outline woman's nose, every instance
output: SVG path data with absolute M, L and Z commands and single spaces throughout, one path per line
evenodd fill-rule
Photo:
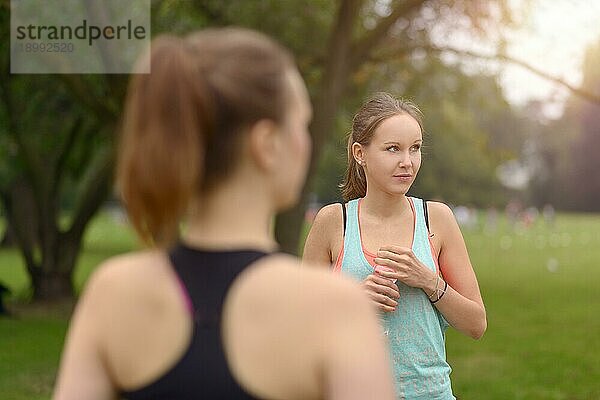
M 398 166 L 403 166 L 410 165 L 410 156 L 409 151 L 405 151 L 400 153 L 399 154 Z

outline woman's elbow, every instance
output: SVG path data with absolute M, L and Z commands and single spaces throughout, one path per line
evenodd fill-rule
M 487 328 L 487 317 L 484 309 L 482 313 L 482 314 L 478 319 L 477 323 L 473 325 L 472 329 L 468 332 L 469 336 L 476 340 L 479 340 L 484 334 Z

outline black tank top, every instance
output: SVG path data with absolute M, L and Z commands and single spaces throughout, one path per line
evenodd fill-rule
M 190 300 L 194 318 L 193 335 L 188 349 L 179 361 L 161 377 L 140 389 L 129 392 L 121 392 L 122 397 L 129 400 L 164 399 L 174 400 L 195 399 L 257 399 L 248 393 L 237 383 L 228 366 L 221 339 L 221 320 L 223 303 L 230 287 L 237 276 L 248 266 L 267 254 L 253 250 L 232 252 L 218 251 L 206 251 L 195 249 L 179 244 L 169 252 L 169 258 Z

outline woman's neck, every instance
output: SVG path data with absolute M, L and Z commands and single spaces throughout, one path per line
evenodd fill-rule
M 361 211 L 380 219 L 384 220 L 393 217 L 397 217 L 405 213 L 410 211 L 410 205 L 405 194 L 393 195 L 387 193 L 372 191 L 367 191 L 367 193 L 361 202 Z
M 220 187 L 203 196 L 193 207 L 188 220 L 189 224 L 183 236 L 183 240 L 186 244 L 207 249 L 223 250 L 244 248 L 261 250 L 269 252 L 277 249 L 277 244 L 274 239 L 272 226 L 274 218 L 274 211 L 263 191 L 238 185 L 229 185 Z

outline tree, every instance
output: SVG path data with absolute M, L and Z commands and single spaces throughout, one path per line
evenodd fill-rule
M 125 81 L 122 77 L 82 76 L 66 75 L 61 79 L 44 75 L 10 75 L 8 27 L 9 8 L 0 3 L 0 36 L 0 134 L 0 197 L 8 224 L 12 229 L 31 280 L 34 300 L 54 299 L 73 296 L 71 277 L 78 256 L 85 227 L 109 194 L 113 163 L 113 151 L 109 133 L 115 129 L 119 96 L 114 94 Z M 62 207 L 68 194 L 76 199 L 69 208 Z
M 539 205 L 550 203 L 561 209 L 583 211 L 600 211 L 600 181 L 597 177 L 597 172 L 600 167 L 596 152 L 600 145 L 600 104 L 592 100 L 594 96 L 600 96 L 600 75 L 597 66 L 600 61 L 600 43 L 588 49 L 582 66 L 583 74 L 582 86 L 590 95 L 585 97 L 577 96 L 575 91 L 567 101 L 564 114 L 560 119 L 531 129 L 534 133 L 532 140 L 537 161 L 532 191 L 534 202 Z
M 98 120 L 84 120 L 86 114 L 70 99 L 61 85 L 55 80 L 44 77 L 19 77 L 11 76 L 0 83 L 0 94 L 6 123 L 0 133 L 9 143 L 3 156 L 3 176 L 0 195 L 9 225 L 13 228 L 31 280 L 35 299 L 47 299 L 72 296 L 71 277 L 81 245 L 81 241 L 86 225 L 108 195 L 112 173 L 112 144 L 103 137 L 112 127 L 101 124 Z M 76 188 L 77 201 L 70 210 L 61 209 L 60 205 L 64 195 L 67 181 Z
M 600 104 L 588 102 L 582 102 L 579 108 L 578 121 L 579 134 L 571 143 L 571 158 L 568 191 L 572 201 L 571 205 L 575 208 L 582 211 L 600 211 L 600 178 L 598 174 L 600 167 L 600 158 L 596 155 L 600 145 Z M 600 95 L 600 74 L 597 67 L 600 60 L 600 41 L 595 45 L 590 47 L 587 51 L 583 66 L 583 86 L 591 89 Z
M 0 198 L 8 224 L 12 229 L 31 281 L 34 300 L 51 300 L 73 296 L 72 278 L 83 236 L 88 223 L 111 193 L 115 154 L 115 139 L 128 75 L 14 75 L 9 73 L 9 0 L 0 0 Z M 152 1 L 152 26 L 156 33 L 167 29 L 173 33 L 185 32 L 207 24 L 208 17 L 190 3 L 170 0 Z

